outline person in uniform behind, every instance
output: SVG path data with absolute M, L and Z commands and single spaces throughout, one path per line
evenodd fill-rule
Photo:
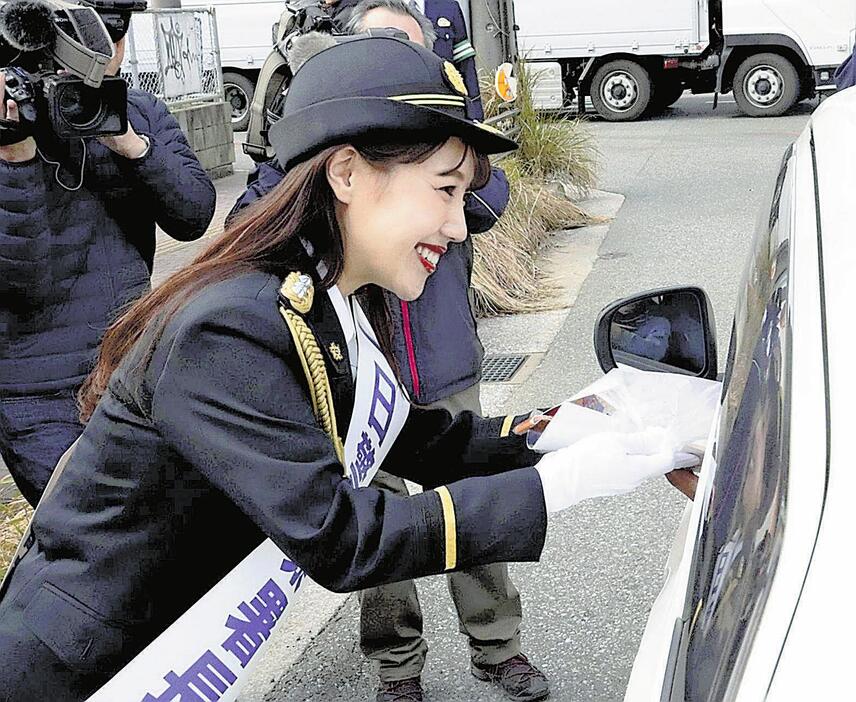
M 499 561 L 533 561 L 541 556 L 550 514 L 589 497 L 623 493 L 673 468 L 678 457 L 663 445 L 662 432 L 596 436 L 540 458 L 509 430 L 518 418 L 490 418 L 409 407 L 405 392 L 396 381 L 381 288 L 408 300 L 418 297 L 449 243 L 466 238 L 463 195 L 488 177 L 485 154 L 509 150 L 515 143 L 466 117 L 463 80 L 451 64 L 409 41 L 369 37 L 334 46 L 309 59 L 298 71 L 271 136 L 286 177 L 275 190 L 242 213 L 196 260 L 134 305 L 105 335 L 97 365 L 80 392 L 87 427 L 33 518 L 31 542 L 9 577 L 0 604 L 0 654 L 4 701 L 85 700 L 268 537 L 321 586 L 342 592 Z M 401 497 L 367 486 L 379 467 L 424 486 L 423 494 Z
M 468 116 L 473 119 L 484 120 L 484 113 L 480 93 L 480 87 L 475 59 L 476 51 L 470 39 L 462 9 L 457 0 L 404 0 L 428 18 L 431 23 L 435 37 L 432 51 L 453 63 L 462 75 L 468 94 Z

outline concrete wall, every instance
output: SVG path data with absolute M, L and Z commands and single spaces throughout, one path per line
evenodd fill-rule
M 170 108 L 173 113 L 204 168 L 214 178 L 224 177 L 233 173 L 233 164 L 235 159 L 233 135 L 231 124 L 231 110 L 227 103 L 221 101 L 214 103 L 208 103 L 183 107 Z

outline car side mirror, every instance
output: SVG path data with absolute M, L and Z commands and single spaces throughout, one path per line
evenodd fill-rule
M 677 373 L 708 379 L 716 379 L 718 370 L 714 319 L 711 305 L 704 291 L 696 287 L 682 287 L 655 290 L 620 299 L 607 306 L 599 315 L 595 328 L 595 351 L 601 367 L 606 373 L 621 364 L 642 370 Z

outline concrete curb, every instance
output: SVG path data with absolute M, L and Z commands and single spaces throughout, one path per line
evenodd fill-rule
M 307 578 L 303 581 L 304 595 L 289 608 L 288 624 L 274 629 L 265 651 L 254 666 L 249 678 L 239 697 L 239 702 L 261 702 L 277 685 L 304 653 L 313 640 L 328 624 L 352 595 L 339 594 L 328 591 Z

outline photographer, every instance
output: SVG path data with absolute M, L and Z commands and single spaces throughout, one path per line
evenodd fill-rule
M 128 130 L 119 136 L 61 141 L 44 132 L 0 148 L 0 366 L 0 454 L 25 498 L 36 505 L 59 457 L 82 431 L 74 394 L 91 369 L 100 338 L 124 306 L 149 289 L 155 246 L 155 224 L 175 239 L 189 241 L 202 236 L 213 217 L 216 191 L 163 101 L 139 90 L 127 91 Z M 96 6 L 116 49 L 105 74 L 117 76 L 123 59 L 131 5 L 130 0 L 116 0 Z M 19 106 L 4 98 L 0 118 L 19 121 Z M 0 94 L 6 95 L 6 78 L 0 74 Z

